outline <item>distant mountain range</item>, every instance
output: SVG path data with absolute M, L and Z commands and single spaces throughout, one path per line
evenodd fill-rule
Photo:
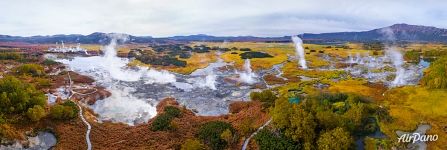
M 315 34 L 307 33 L 298 35 L 308 42 L 339 42 L 354 41 L 352 42 L 384 41 L 391 40 L 413 42 L 438 42 L 447 43 L 447 29 L 443 29 L 434 27 L 403 24 L 395 24 L 391 26 L 368 31 L 354 32 L 340 32 Z M 265 37 L 243 36 L 213 36 L 201 34 L 196 35 L 182 36 L 177 36 L 161 38 L 156 38 L 149 36 L 135 36 L 129 35 L 129 42 L 138 43 L 150 43 L 154 42 L 158 43 L 173 42 L 204 41 L 244 41 L 267 42 L 290 42 L 290 36 L 278 37 Z M 54 43 L 63 41 L 66 43 L 99 44 L 107 43 L 110 39 L 106 33 L 97 32 L 87 35 L 81 35 L 77 34 L 63 35 L 41 36 L 22 37 L 18 36 L 0 35 L 0 42 L 15 42 L 38 43 Z M 385 33 L 391 31 L 395 34 L 391 37 Z
M 73 34 L 67 35 L 63 35 L 41 36 L 36 36 L 24 37 L 18 36 L 0 35 L 0 42 L 16 42 L 37 43 L 54 43 L 58 42 L 59 43 L 63 42 L 68 43 L 72 43 L 93 44 L 102 44 L 107 43 L 111 40 L 110 39 L 107 35 L 107 33 L 96 32 L 88 35 Z M 139 43 L 144 43 L 153 42 L 158 39 L 156 39 L 149 36 L 135 36 L 129 35 L 129 40 L 130 38 L 132 42 Z
M 346 41 L 370 41 L 374 40 L 379 41 L 395 40 L 398 41 L 421 42 L 440 42 L 447 43 L 447 29 L 443 29 L 434 27 L 426 26 L 413 25 L 403 24 L 394 24 L 394 25 L 387 27 L 372 30 L 368 31 L 358 32 L 339 32 L 333 33 L 311 34 L 307 34 L 301 35 L 307 40 L 323 40 Z M 386 35 L 390 33 L 389 31 L 392 31 L 393 35 Z

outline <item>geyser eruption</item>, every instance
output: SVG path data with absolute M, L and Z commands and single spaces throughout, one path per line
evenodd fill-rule
M 217 90 L 216 86 L 217 80 L 216 82 L 217 77 L 214 72 L 214 68 L 209 69 L 211 70 L 206 71 L 206 75 L 199 85 L 199 87 L 203 87 L 208 88 L 213 90 Z M 217 51 L 216 54 L 218 58 L 218 62 L 221 61 L 222 61 L 220 57 L 221 53 L 220 51 Z M 222 47 L 226 45 L 227 43 L 225 40 L 222 45 L 219 47 Z
M 128 40 L 128 36 L 123 34 L 119 34 L 111 33 L 113 34 L 108 34 L 108 36 L 110 39 L 110 43 L 107 45 L 103 47 L 104 53 L 105 54 L 104 57 L 108 59 L 111 59 L 116 58 L 117 54 L 117 49 L 116 51 L 117 43 L 118 41 L 125 42 Z
M 239 72 L 239 77 L 240 81 L 246 83 L 251 84 L 256 82 L 256 79 L 254 79 L 258 76 L 256 74 L 252 72 L 250 60 L 249 59 L 245 59 L 244 66 L 243 65 L 244 71 L 240 73 Z
M 217 76 L 215 70 L 216 69 L 218 68 L 226 65 L 223 61 L 221 57 L 222 52 L 220 51 L 216 51 L 217 61 L 213 63 L 211 63 L 205 68 L 194 71 L 191 75 L 196 76 L 202 76 L 195 85 L 198 87 L 203 88 L 208 88 L 213 90 L 217 90 L 216 84 L 218 83 L 217 80 Z M 227 41 L 225 41 L 218 47 L 222 48 L 226 46 L 227 45 Z
M 217 87 L 218 81 L 217 81 L 219 73 L 215 71 L 219 68 L 227 65 L 220 57 L 221 52 L 217 51 L 216 54 L 218 57 L 217 61 L 209 64 L 207 67 L 195 70 L 195 71 L 190 74 L 191 76 L 196 77 L 192 82 L 194 82 L 194 87 L 204 88 L 208 88 L 212 90 L 218 90 Z
M 395 67 L 396 71 L 395 79 L 392 81 L 391 86 L 399 86 L 406 85 L 407 83 L 405 79 L 405 73 L 406 71 L 404 67 L 403 69 L 404 59 L 403 61 L 403 56 L 400 51 L 398 51 L 396 47 L 392 46 L 388 46 L 385 48 L 386 52 L 386 56 L 390 58 L 394 67 Z M 396 38 L 395 38 L 393 30 L 392 30 L 389 28 L 385 28 L 381 30 L 382 34 L 384 35 L 386 39 L 391 41 L 394 42 Z
M 116 51 L 117 42 L 120 41 L 125 42 L 128 38 L 128 36 L 121 34 L 110 34 L 108 35 L 111 39 L 109 44 L 103 47 L 104 55 L 101 61 L 96 63 L 100 63 L 104 66 L 101 67 L 106 70 L 113 79 L 124 81 L 137 81 L 141 78 L 143 74 L 143 70 L 133 70 L 127 69 L 127 61 L 117 57 L 117 49 Z
M 299 59 L 299 63 L 300 65 L 303 69 L 307 69 L 308 68 L 306 64 L 305 55 L 305 53 L 302 45 L 303 43 L 302 39 L 295 35 L 296 36 L 292 36 L 292 41 L 294 42 L 296 54 L 298 59 Z
M 117 80 L 130 82 L 135 81 L 144 80 L 146 84 L 151 84 L 155 83 L 164 84 L 176 82 L 175 76 L 167 71 L 159 71 L 151 69 L 144 67 L 140 67 L 136 69 L 129 69 L 127 65 L 129 60 L 117 57 L 117 49 L 116 49 L 118 42 L 124 42 L 128 40 L 128 36 L 123 34 L 110 34 L 108 35 L 111 39 L 110 44 L 103 47 L 104 53 L 103 60 L 98 63 L 103 63 L 103 68 L 107 70 L 112 78 Z
M 403 68 L 404 61 L 403 60 L 403 55 L 394 47 L 388 47 L 386 53 L 390 57 L 393 64 L 396 69 L 396 73 L 395 78 L 392 82 L 392 86 L 397 86 L 406 85 L 407 83 L 405 79 L 405 72 L 406 72 L 405 68 Z
M 202 79 L 203 80 L 198 82 L 198 87 L 204 88 L 208 88 L 213 90 L 217 90 L 216 85 L 217 81 L 216 83 L 216 75 L 215 75 L 211 73 L 209 74 Z

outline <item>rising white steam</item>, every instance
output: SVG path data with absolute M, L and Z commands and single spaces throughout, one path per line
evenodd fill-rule
M 403 56 L 400 51 L 398 51 L 396 47 L 387 45 L 387 46 L 385 49 L 385 55 L 391 59 L 392 63 L 396 70 L 396 72 L 395 79 L 392 81 L 391 86 L 399 86 L 406 85 L 407 83 L 407 81 L 405 79 L 405 73 L 406 71 L 404 67 L 403 69 L 404 61 Z M 383 28 L 381 31 L 384 36 L 385 36 L 386 40 L 388 40 L 394 42 L 396 38 L 395 39 L 394 32 L 389 28 Z
M 104 57 L 108 59 L 111 59 L 116 58 L 117 54 L 117 49 L 116 51 L 117 43 L 118 41 L 125 42 L 127 41 L 129 37 L 127 35 L 123 34 L 122 34 L 110 33 L 112 34 L 108 34 L 108 36 L 110 39 L 110 43 L 107 45 L 103 47 L 104 53 L 105 53 Z
M 206 73 L 204 74 L 206 74 L 205 78 L 198 82 L 198 87 L 204 88 L 208 88 L 213 90 L 217 90 L 216 83 L 217 85 L 217 77 L 215 74 L 215 67 L 219 66 L 220 65 L 214 66 L 216 65 L 211 66 L 211 64 L 206 68 L 211 68 L 207 70 L 209 71 L 205 71 Z M 220 57 L 221 53 L 220 51 L 217 51 L 216 54 L 218 58 L 218 61 L 214 64 L 218 63 L 217 64 L 224 62 L 223 61 Z M 227 45 L 227 41 L 224 41 L 219 47 L 223 48 L 224 47 Z
M 103 100 L 97 101 L 92 107 L 95 112 L 99 114 L 100 120 L 106 120 L 114 122 L 121 122 L 130 125 L 147 122 L 150 118 L 154 117 L 157 113 L 156 108 L 145 101 L 145 100 L 132 96 L 131 92 L 132 88 L 125 88 L 119 89 L 116 87 L 112 87 L 107 89 L 113 94 L 111 96 Z
M 97 63 L 101 66 L 100 67 L 106 70 L 113 79 L 124 81 L 136 81 L 140 80 L 140 79 L 144 73 L 144 70 L 131 70 L 127 68 L 127 66 L 128 60 L 122 59 L 118 57 L 117 56 L 117 52 L 116 48 L 117 46 L 117 42 L 120 41 L 125 42 L 128 38 L 128 36 L 123 34 L 110 34 L 108 35 L 111 39 L 109 44 L 103 47 L 104 54 L 101 61 L 100 59 Z
M 213 74 L 208 74 L 208 75 L 196 82 L 198 87 L 203 88 L 208 88 L 213 90 L 217 90 L 216 85 L 217 81 L 216 80 L 217 76 Z
M 407 83 L 404 77 L 405 77 L 406 68 L 403 68 L 404 61 L 403 60 L 403 55 L 395 48 L 397 47 L 391 46 L 393 47 L 389 47 L 385 48 L 388 50 L 386 52 L 387 56 L 391 58 L 393 64 L 396 69 L 396 74 L 395 78 L 392 82 L 392 86 L 399 86 L 406 85 Z
M 194 84 L 195 87 L 204 88 L 208 88 L 213 90 L 217 90 L 217 86 L 216 86 L 218 83 L 217 78 L 218 76 L 216 70 L 219 68 L 227 65 L 220 57 L 221 52 L 217 51 L 216 54 L 218 56 L 218 60 L 216 62 L 210 63 L 207 67 L 195 70 L 195 71 L 190 74 L 192 76 L 199 76 L 193 80 Z
M 240 73 L 239 74 L 239 79 L 240 81 L 248 84 L 252 84 L 256 82 L 256 78 L 257 76 L 256 74 L 252 72 L 251 66 L 250 59 L 245 59 L 244 66 L 243 65 L 244 71 Z
M 104 52 L 104 56 L 99 58 L 102 58 L 102 60 L 98 61 L 102 68 L 106 70 L 113 79 L 123 81 L 129 81 L 127 82 L 143 80 L 149 84 L 157 83 L 162 84 L 172 83 L 176 81 L 175 75 L 172 74 L 167 71 L 158 71 L 154 69 L 150 69 L 145 67 L 140 67 L 136 69 L 131 69 L 127 67 L 128 62 L 129 63 L 128 59 L 124 59 L 117 57 L 117 46 L 118 42 L 124 42 L 128 40 L 128 36 L 123 34 L 110 34 L 108 35 L 111 39 L 109 44 L 103 47 Z
M 145 75 L 144 78 L 146 84 L 154 84 L 152 83 L 165 84 L 172 83 L 176 82 L 176 78 L 174 74 L 172 74 L 169 72 L 165 70 L 158 71 L 153 69 L 148 69 L 148 70 Z
M 305 55 L 305 53 L 302 45 L 303 43 L 302 39 L 295 35 L 296 36 L 292 36 L 292 41 L 294 42 L 296 54 L 298 59 L 299 59 L 299 63 L 300 65 L 303 69 L 307 69 L 308 68 L 306 64 Z
M 97 102 L 93 107 L 95 112 L 97 112 L 102 120 L 110 120 L 116 122 L 123 122 L 132 125 L 135 123 L 145 122 L 156 115 L 156 111 L 155 107 L 148 104 L 146 100 L 140 99 L 132 95 L 130 86 L 119 89 L 115 85 L 111 85 L 108 89 L 112 94 L 112 96 L 103 100 Z M 175 82 L 176 80 L 175 76 L 166 71 L 158 71 L 153 69 L 143 68 L 132 70 L 127 68 L 128 60 L 119 58 L 118 59 L 116 47 L 118 41 L 127 41 L 127 36 L 116 34 L 112 34 L 109 36 L 111 39 L 110 44 L 104 47 L 105 53 L 103 63 L 105 63 L 105 68 L 113 79 L 124 81 L 137 81 L 142 80 L 147 84 L 151 84 L 156 83 L 163 84 Z
M 130 60 L 117 57 L 117 52 L 116 48 L 119 42 L 123 42 L 127 40 L 127 36 L 120 34 L 109 34 L 110 44 L 103 47 L 104 56 L 83 57 L 76 57 L 71 60 L 64 59 L 59 61 L 69 65 L 72 70 L 86 74 L 94 78 L 98 84 L 104 86 L 111 92 L 111 96 L 103 100 L 97 101 L 92 107 L 95 112 L 98 113 L 101 120 L 109 120 L 115 122 L 122 122 L 131 125 L 138 123 L 147 122 L 147 120 L 156 115 L 155 106 L 148 103 L 149 99 L 139 98 L 135 96 L 133 91 L 136 90 L 126 85 L 140 81 L 141 81 L 147 84 L 164 84 L 176 82 L 176 76 L 166 71 L 159 71 L 143 67 L 139 67 L 132 69 L 127 66 Z

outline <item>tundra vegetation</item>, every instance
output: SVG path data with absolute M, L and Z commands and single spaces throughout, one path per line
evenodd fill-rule
M 233 143 L 234 141 L 235 143 L 236 132 L 235 130 L 230 123 L 228 123 L 220 121 L 212 121 L 204 124 L 199 128 L 198 134 L 198 138 L 202 140 L 202 142 L 212 149 L 215 150 L 221 150 L 226 149 L 228 145 Z
M 166 108 L 165 106 L 164 112 L 156 117 L 154 121 L 153 121 L 151 125 L 151 129 L 154 131 L 162 131 L 173 130 L 176 128 L 174 124 L 173 126 L 172 120 L 175 118 L 180 117 L 182 113 L 181 110 L 175 107 L 171 106 L 167 106 Z
M 43 91 L 51 86 L 53 80 L 45 73 L 45 66 L 58 64 L 48 60 L 43 60 L 36 56 L 31 56 L 15 52 L 0 52 L 1 69 L 6 64 L 12 66 L 8 72 L 2 72 L 0 80 L 0 137 L 7 139 L 21 139 L 24 135 L 16 128 L 23 127 L 35 124 L 38 124 L 44 120 L 69 120 L 77 117 L 78 107 L 73 102 L 66 100 L 63 104 L 47 105 L 47 97 L 45 96 Z
M 342 70 L 300 69 L 294 58 L 295 54 L 292 43 L 232 42 L 224 44 L 220 42 L 191 42 L 193 43 L 130 46 L 125 48 L 129 53 L 128 57 L 136 58 L 129 65 L 147 66 L 184 74 L 188 74 L 199 68 L 203 68 L 220 58 L 225 62 L 234 64 L 235 69 L 242 69 L 245 59 L 250 59 L 254 72 L 270 68 L 274 65 L 282 64 L 282 77 L 288 79 L 278 82 L 279 86 L 250 94 L 250 99 L 263 109 L 256 110 L 272 117 L 272 122 L 256 134 L 250 143 L 250 148 L 269 149 L 355 149 L 357 140 L 362 140 L 366 149 L 379 149 L 404 148 L 405 145 L 396 142 L 396 131 L 414 131 L 421 122 L 431 124 L 428 134 L 437 134 L 441 137 L 446 137 L 445 128 L 445 119 L 447 115 L 447 98 L 447 70 L 447 47 L 440 44 L 406 44 L 399 47 L 407 62 L 416 63 L 422 58 L 431 63 L 424 73 L 419 85 L 414 85 L 392 88 L 369 82 L 365 79 L 357 78 Z M 17 128 L 25 124 L 41 124 L 48 121 L 64 124 L 70 124 L 77 120 L 79 110 L 74 102 L 67 100 L 51 105 L 47 104 L 44 93 L 52 86 L 55 80 L 46 70 L 50 65 L 57 65 L 55 61 L 33 58 L 22 53 L 0 53 L 0 59 L 2 63 L 0 85 L 0 136 L 13 139 L 24 135 L 17 132 Z M 240 143 L 258 129 L 264 122 L 251 118 L 221 119 L 229 116 L 216 119 L 204 119 L 205 121 L 194 124 L 186 136 L 177 137 L 174 148 L 187 150 L 206 149 L 239 149 Z M 344 59 L 355 54 L 375 56 L 384 55 L 385 44 L 377 42 L 369 43 L 350 43 L 329 45 L 317 44 L 304 44 L 306 58 L 310 68 L 324 67 L 342 65 Z M 158 115 L 142 126 L 150 133 L 154 133 L 158 136 L 171 135 L 181 135 L 178 120 L 183 120 L 187 110 L 172 106 L 167 106 Z M 440 137 L 439 141 L 427 143 L 431 149 L 445 149 L 446 140 Z M 385 134 L 388 138 L 377 138 L 369 136 L 379 131 Z M 291 102 L 291 97 L 295 96 L 293 92 L 299 92 L 299 102 Z M 384 68 L 383 70 L 395 71 L 391 68 Z M 312 78 L 306 81 L 301 76 Z M 114 126 L 109 123 L 105 123 L 107 127 Z M 238 111 L 228 115 L 237 115 Z M 4 69 L 10 64 L 10 69 Z M 98 128 L 104 127 L 98 124 Z
M 381 110 L 377 105 L 370 103 L 367 98 L 353 94 L 335 93 L 317 93 L 319 94 L 309 96 L 304 100 L 298 104 L 289 102 L 288 98 L 282 97 L 278 98 L 275 103 L 270 112 L 273 118 L 273 125 L 270 129 L 266 129 L 259 134 L 255 138 L 261 149 L 291 149 L 291 146 L 299 146 L 300 149 L 349 149 L 354 148 L 354 137 L 359 136 L 364 136 L 373 133 L 378 129 L 377 122 L 388 117 L 385 110 Z M 268 144 L 269 140 L 277 141 L 282 144 Z M 385 112 L 379 115 L 379 110 Z M 336 140 L 331 140 L 335 138 Z
M 428 69 L 425 72 L 424 76 L 421 80 L 421 84 L 429 88 L 436 89 L 446 89 L 447 87 L 447 56 L 443 56 L 432 63 Z
M 231 63 L 238 69 L 242 69 L 245 59 L 250 59 L 254 71 L 269 69 L 274 65 L 283 63 L 282 76 L 287 78 L 286 82 L 275 88 L 249 94 L 252 100 L 262 103 L 263 110 L 271 115 L 273 119 L 272 123 L 257 134 L 254 138 L 259 149 L 355 149 L 355 140 L 362 140 L 365 148 L 389 149 L 393 147 L 403 147 L 394 141 L 396 130 L 413 131 L 420 122 L 428 122 L 433 128 L 428 132 L 443 134 L 442 118 L 446 116 L 446 109 L 439 104 L 447 101 L 441 97 L 446 97 L 443 81 L 445 70 L 441 62 L 446 62 L 441 56 L 446 55 L 447 48 L 441 45 L 431 44 L 413 44 L 409 43 L 398 45 L 398 49 L 403 52 L 405 61 L 412 63 L 418 63 L 421 58 L 431 62 L 430 68 L 426 70 L 420 85 L 402 87 L 389 89 L 379 84 L 373 84 L 364 79 L 352 77 L 348 72 L 341 70 L 321 70 L 315 69 L 305 70 L 301 69 L 293 58 L 295 54 L 292 44 L 278 43 L 244 42 L 231 42 L 223 44 L 219 42 L 199 42 L 177 46 L 158 48 L 147 53 L 158 58 L 173 58 L 186 62 L 185 66 L 181 67 L 170 64 L 163 68 L 168 70 L 187 74 L 217 60 L 217 53 L 224 62 Z M 384 50 L 386 43 L 376 42 L 369 43 L 349 43 L 333 45 L 313 44 L 304 44 L 306 59 L 310 68 L 327 67 L 331 65 L 337 67 L 349 56 L 354 56 L 358 54 L 362 56 L 381 56 L 385 54 Z M 207 123 L 201 126 L 195 138 L 184 142 L 182 147 L 192 147 L 217 149 L 230 148 L 232 141 L 230 137 L 246 137 L 256 131 L 257 126 L 253 126 L 253 120 L 247 119 L 237 126 L 237 130 L 225 129 L 220 130 L 220 125 L 218 131 L 211 133 L 205 132 Z M 290 103 L 290 92 L 297 90 L 307 94 L 300 97 L 300 103 Z M 154 120 L 164 120 L 165 127 L 169 127 L 169 117 L 163 113 Z M 379 131 L 390 137 L 383 139 L 368 136 Z M 314 79 L 310 81 L 301 81 L 300 75 Z M 439 142 L 428 144 L 441 149 Z M 391 68 L 385 68 L 377 71 L 395 71 Z M 205 133 L 214 140 L 204 139 Z M 317 84 L 327 87 L 317 88 Z M 161 65 L 149 64 L 153 67 Z M 329 139 L 341 139 L 335 141 Z

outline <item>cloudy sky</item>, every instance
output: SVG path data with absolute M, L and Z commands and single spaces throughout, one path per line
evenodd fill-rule
M 434 26 L 447 29 L 447 1 L 443 0 L 322 0 L 0 0 L 0 34 L 28 36 L 33 35 L 74 34 L 89 34 L 93 32 L 112 32 L 159 37 L 178 35 L 205 34 L 222 36 L 227 35 L 282 36 L 303 33 L 315 33 L 345 31 L 360 31 L 387 26 L 397 23 L 403 23 Z

